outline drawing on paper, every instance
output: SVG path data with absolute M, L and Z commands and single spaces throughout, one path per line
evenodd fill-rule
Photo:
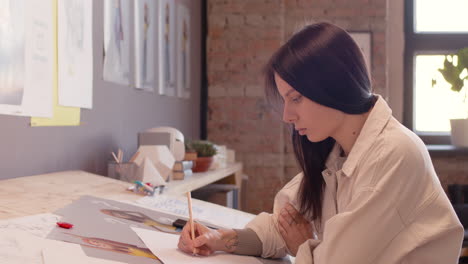
M 159 7 L 160 11 L 159 49 L 159 73 L 160 77 L 159 86 L 159 93 L 165 95 L 172 96 L 176 95 L 176 81 L 175 70 L 176 72 L 175 63 L 176 38 L 175 29 L 175 2 L 167 0 L 162 0 Z
M 146 0 L 137 0 L 135 7 L 135 61 L 135 74 L 136 88 L 153 91 L 154 90 L 155 80 L 155 68 L 154 64 L 155 48 L 155 33 L 157 21 L 154 17 L 156 10 L 156 4 L 154 1 Z
M 130 61 L 129 16 L 130 0 L 104 0 L 104 53 L 103 76 L 104 80 L 125 85 L 130 85 L 129 67 Z
M 64 10 L 66 14 L 66 23 L 67 29 L 65 39 L 65 48 L 66 54 L 68 61 L 68 74 L 73 76 L 75 74 L 76 62 L 76 58 L 77 54 L 81 54 L 84 49 L 84 6 L 82 0 L 69 0 L 68 3 L 64 5 Z
M 25 23 L 24 0 L 0 0 L 0 104 L 21 105 L 23 97 L 24 88 L 25 68 Z
M 178 5 L 177 12 L 178 21 L 177 34 L 177 51 L 178 62 L 177 77 L 178 96 L 182 98 L 190 98 L 190 57 L 190 15 L 189 11 L 187 7 L 183 5 Z
M 172 222 L 176 219 L 172 215 L 143 208 L 135 205 L 89 196 L 84 196 L 54 213 L 63 217 L 59 220 L 73 223 L 76 227 L 66 230 L 57 227 L 50 232 L 47 238 L 57 240 L 69 242 L 83 245 L 83 250 L 87 256 L 92 257 L 119 261 L 132 264 L 147 264 L 158 263 L 146 249 L 147 247 L 139 238 L 131 228 L 136 227 L 154 231 L 162 231 L 168 233 L 173 233 L 181 231 L 172 227 Z M 108 250 L 110 246 L 114 250 Z
M 68 233 L 63 233 L 77 238 L 81 239 L 81 245 L 87 247 L 103 250 L 140 257 L 144 257 L 159 260 L 148 248 L 139 247 L 135 245 L 120 242 L 101 238 L 93 237 L 86 237 Z
M 117 210 L 109 209 L 101 209 L 100 211 L 105 214 L 111 216 L 122 219 L 130 220 L 131 221 L 141 223 L 149 227 L 151 227 L 159 231 L 169 233 L 180 234 L 181 230 L 171 225 L 162 223 L 159 221 L 157 221 L 140 212 L 132 211 Z

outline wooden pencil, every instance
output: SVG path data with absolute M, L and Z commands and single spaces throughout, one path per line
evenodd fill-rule
M 189 221 L 191 229 L 191 234 L 192 242 L 195 238 L 195 233 L 194 226 L 193 215 L 192 206 L 191 193 L 189 192 L 187 192 L 188 207 L 189 211 Z M 193 254 L 196 254 L 196 249 L 194 247 L 193 251 Z

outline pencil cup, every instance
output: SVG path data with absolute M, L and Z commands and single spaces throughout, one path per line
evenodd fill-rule
M 135 163 L 131 162 L 122 163 L 110 162 L 108 164 L 108 177 L 116 179 L 117 179 L 122 181 L 133 182 L 140 179 L 137 179 L 137 171 L 138 167 Z

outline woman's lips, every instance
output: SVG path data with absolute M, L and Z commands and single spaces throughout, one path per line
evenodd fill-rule
M 297 130 L 300 135 L 304 135 L 305 134 L 307 129 L 305 128 L 299 128 L 301 129 L 297 129 Z

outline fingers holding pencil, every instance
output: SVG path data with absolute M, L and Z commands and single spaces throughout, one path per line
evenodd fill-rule
M 195 231 L 193 217 L 192 205 L 191 194 L 190 192 L 187 192 L 188 207 L 189 213 L 189 221 L 191 233 L 191 239 L 192 241 L 195 240 Z M 194 247 L 193 252 L 194 256 L 196 254 L 196 250 Z
M 194 223 L 194 229 L 192 229 L 190 223 L 187 223 L 184 227 L 182 231 L 179 239 L 178 248 L 182 250 L 182 251 L 186 253 L 191 254 L 195 251 L 197 255 L 207 256 L 212 254 L 215 250 L 213 248 L 210 243 L 213 238 L 213 231 L 203 225 L 198 223 Z M 192 230 L 194 230 L 195 238 L 196 239 L 192 239 L 191 236 Z

